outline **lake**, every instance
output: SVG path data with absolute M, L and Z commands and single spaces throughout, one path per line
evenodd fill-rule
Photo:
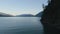
M 38 17 L 0 17 L 0 34 L 43 34 L 44 33 L 42 23 L 41 25 L 40 19 L 42 18 Z

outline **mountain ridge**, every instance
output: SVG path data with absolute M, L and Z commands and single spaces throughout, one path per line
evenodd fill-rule
M 33 17 L 35 15 L 29 14 L 20 14 L 22 15 L 17 15 L 17 17 Z
M 41 17 L 43 13 L 44 12 L 40 12 L 34 16 L 38 17 Z
M 13 15 L 8 14 L 0 12 L 0 17 L 13 17 Z

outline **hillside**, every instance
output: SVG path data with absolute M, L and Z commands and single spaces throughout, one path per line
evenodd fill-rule
M 35 15 L 29 14 L 24 14 L 20 15 L 17 15 L 17 17 L 33 17 Z
M 36 15 L 34 16 L 38 17 L 41 17 L 42 16 L 42 12 L 41 12 Z
M 0 17 L 13 17 L 13 15 L 11 15 L 4 13 L 0 12 Z

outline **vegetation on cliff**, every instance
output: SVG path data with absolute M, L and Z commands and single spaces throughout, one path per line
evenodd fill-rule
M 60 4 L 59 0 L 51 0 L 51 1 L 48 5 L 47 7 L 46 5 L 46 9 L 45 7 L 42 17 L 41 22 L 45 24 L 45 23 L 48 24 L 57 24 L 58 22 L 57 21 L 60 16 L 59 17 L 60 13 L 60 6 L 59 2 Z
M 46 29 L 45 31 L 47 31 L 46 34 L 53 34 L 51 33 L 55 34 L 59 33 L 60 29 L 60 0 L 50 0 L 52 1 L 49 0 L 48 5 L 49 6 L 45 6 L 45 9 L 44 9 L 41 21 L 44 26 Z

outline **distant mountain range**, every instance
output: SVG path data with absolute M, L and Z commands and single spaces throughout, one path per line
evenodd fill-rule
M 41 17 L 43 12 L 41 12 L 35 15 L 29 14 L 27 14 L 17 15 L 17 17 Z
M 43 13 L 44 12 L 41 12 L 36 15 L 34 16 L 37 17 L 41 17 Z
M 27 14 L 17 15 L 15 16 L 8 14 L 0 12 L 0 17 L 41 17 L 42 16 L 42 12 L 38 13 L 37 15 Z
M 30 14 L 23 14 L 21 15 L 17 15 L 17 17 L 34 17 L 34 15 Z
M 4 13 L 0 12 L 0 17 L 13 17 L 13 15 L 11 15 Z

